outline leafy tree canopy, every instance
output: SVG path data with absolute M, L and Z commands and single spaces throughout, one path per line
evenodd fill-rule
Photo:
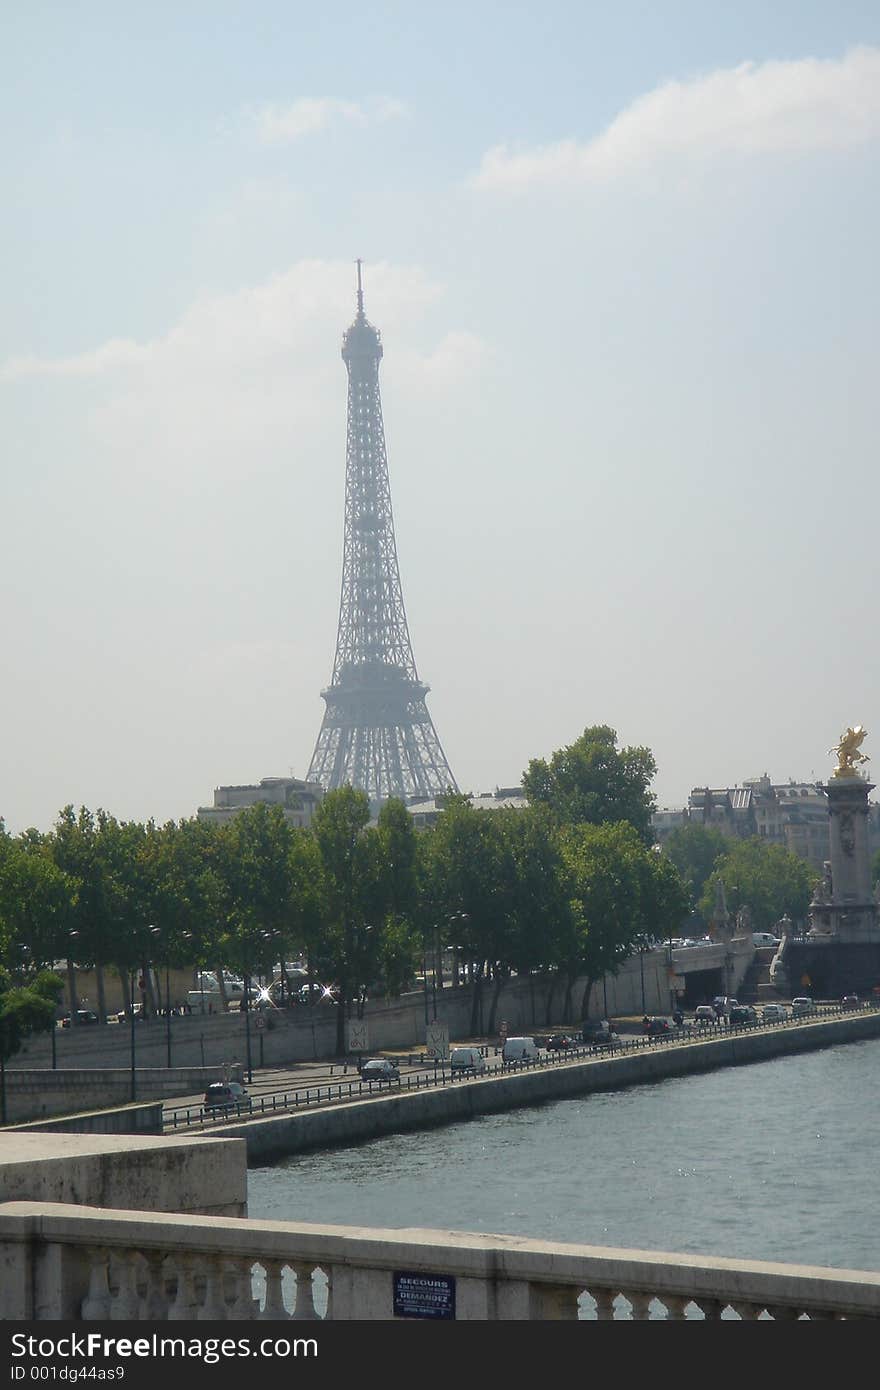
M 614 824 L 625 821 L 632 825 L 644 844 L 652 842 L 651 819 L 656 800 L 649 789 L 656 771 L 655 759 L 647 747 L 617 748 L 617 731 L 605 725 L 588 727 L 575 743 L 553 753 L 549 761 L 533 759 L 523 777 L 523 787 L 530 802 L 547 804 L 563 824 Z
M 730 840 L 719 832 L 696 824 L 677 827 L 663 843 L 663 852 L 676 868 L 684 881 L 695 903 L 700 900 L 706 881 L 711 874 L 719 857 L 726 853 L 730 845 Z
M 746 840 L 728 842 L 727 852 L 717 860 L 714 871 L 706 882 L 699 906 L 706 919 L 711 917 L 715 900 L 716 884 L 719 879 L 723 882 L 729 907 L 733 910 L 748 905 L 755 930 L 770 931 L 776 922 L 786 914 L 795 922 L 801 921 L 807 916 L 816 871 L 804 860 L 779 845 L 767 845 L 756 837 Z

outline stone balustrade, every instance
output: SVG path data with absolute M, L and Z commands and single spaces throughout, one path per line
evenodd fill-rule
M 0 1204 L 0 1319 L 99 1321 L 393 1319 L 395 1273 L 437 1278 L 454 1294 L 455 1317 L 463 1320 L 830 1319 L 880 1317 L 880 1274 L 864 1272 L 553 1243 L 522 1238 L 412 1229 L 388 1230 L 110 1210 L 38 1201 Z

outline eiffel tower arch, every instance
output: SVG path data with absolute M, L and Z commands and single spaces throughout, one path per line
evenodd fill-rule
M 326 710 L 307 775 L 328 791 L 349 784 L 366 792 L 373 806 L 393 796 L 408 802 L 437 796 L 457 787 L 425 702 L 429 687 L 419 680 L 408 629 L 397 558 L 379 382 L 379 367 L 383 354 L 380 333 L 364 316 L 361 262 L 357 262 L 357 315 L 343 338 L 342 353 L 348 376 L 346 480 L 342 579 L 336 651 L 330 686 L 321 692 Z

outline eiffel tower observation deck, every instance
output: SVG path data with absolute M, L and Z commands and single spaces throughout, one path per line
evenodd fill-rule
M 357 315 L 343 338 L 342 353 L 348 376 L 347 454 L 342 582 L 335 658 L 330 686 L 321 692 L 326 708 L 307 777 L 329 790 L 348 784 L 367 793 L 373 806 L 393 796 L 406 801 L 426 799 L 457 788 L 425 702 L 429 687 L 419 681 L 407 624 L 396 549 L 379 383 L 379 367 L 383 354 L 380 334 L 364 315 L 361 261 L 357 262 Z

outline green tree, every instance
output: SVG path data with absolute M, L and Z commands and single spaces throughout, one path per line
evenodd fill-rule
M 767 845 L 756 837 L 746 840 L 729 842 L 727 852 L 716 862 L 715 869 L 706 882 L 699 907 L 707 921 L 711 918 L 715 900 L 715 885 L 720 880 L 724 884 L 728 903 L 733 909 L 748 905 L 755 930 L 770 931 L 776 922 L 786 914 L 795 922 L 801 921 L 807 916 L 816 871 L 805 861 L 779 845 Z
M 323 946 L 331 963 L 339 991 L 336 1048 L 339 1056 L 346 1053 L 345 1020 L 352 1000 L 358 997 L 365 973 L 370 967 L 371 934 L 376 926 L 371 917 L 379 896 L 376 884 L 378 864 L 374 841 L 367 833 L 370 811 L 367 794 L 347 786 L 327 794 L 316 811 L 312 827 L 320 856 L 326 916 Z
M 651 822 L 655 799 L 649 788 L 656 771 L 656 762 L 647 747 L 629 747 L 618 750 L 616 731 L 608 726 L 591 726 L 573 744 L 553 753 L 549 761 L 533 759 L 523 777 L 524 791 L 531 802 L 547 804 L 562 824 L 613 824 L 625 821 L 633 826 L 644 844 L 650 844 L 652 839 Z
M 467 796 L 449 796 L 433 830 L 425 837 L 424 891 L 423 910 L 426 920 L 435 926 L 442 945 L 455 945 L 468 968 L 472 987 L 470 1030 L 473 1034 L 483 1031 L 483 989 L 487 974 L 503 970 L 511 955 L 510 885 L 513 877 L 511 865 L 505 863 L 505 849 L 496 814 L 475 810 Z
M 719 832 L 696 824 L 687 824 L 678 827 L 664 840 L 663 852 L 676 868 L 687 886 L 694 904 L 700 901 L 707 880 L 711 874 L 719 857 L 726 853 L 730 845 L 730 840 Z
M 0 1124 L 7 1124 L 5 1073 L 6 1062 L 17 1053 L 26 1037 L 34 1033 L 49 1032 L 54 1027 L 59 998 L 63 989 L 63 982 L 60 977 L 46 970 L 26 977 L 24 982 L 16 984 L 8 971 L 0 968 Z
M 571 1013 L 571 989 L 578 974 L 586 974 L 586 984 L 580 1005 L 582 1018 L 587 1018 L 593 985 L 605 975 L 615 976 L 645 932 L 645 885 L 650 873 L 649 861 L 650 855 L 633 824 L 621 822 L 614 825 L 581 825 L 567 827 L 562 842 L 568 873 L 575 933 L 572 940 L 573 952 L 567 963 L 566 1014 Z
M 76 882 L 54 865 L 41 839 L 11 840 L 6 837 L 0 844 L 0 957 L 9 963 L 20 958 L 23 946 L 34 968 L 50 967 L 58 957 L 64 954 L 76 899 Z

